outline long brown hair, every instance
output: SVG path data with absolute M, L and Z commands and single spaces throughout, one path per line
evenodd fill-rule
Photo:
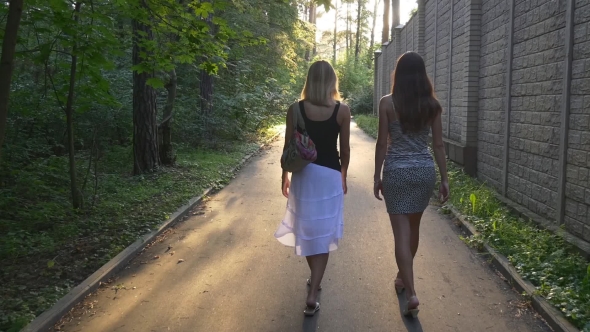
M 392 92 L 394 107 L 402 127 L 403 132 L 419 132 L 427 126 L 431 124 L 434 119 L 442 110 L 440 103 L 435 97 L 431 81 L 428 77 L 423 59 L 420 55 L 414 52 L 406 52 L 398 59 L 394 73 L 394 79 Z

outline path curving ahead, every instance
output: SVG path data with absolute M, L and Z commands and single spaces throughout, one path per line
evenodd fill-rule
M 282 246 L 274 239 L 273 234 L 283 214 L 286 201 L 280 192 L 280 155 L 282 140 L 276 141 L 250 162 L 230 184 L 193 213 L 192 217 L 180 224 L 131 263 L 114 281 L 86 299 L 84 305 L 77 308 L 62 327 L 63 331 L 248 331 L 256 332 L 270 331 L 436 331 L 551 331 L 536 315 L 527 310 L 521 298 L 474 252 L 459 239 L 452 221 L 438 213 L 435 207 L 429 207 L 423 218 L 421 241 L 416 263 L 416 288 L 421 302 L 419 320 L 402 319 L 393 283 L 396 272 L 393 250 L 393 236 L 384 206 L 372 196 L 374 140 L 366 135 L 353 123 L 351 130 L 351 163 L 349 171 L 349 192 L 345 199 L 345 231 L 339 250 L 331 255 L 320 298 L 322 308 L 314 318 L 304 318 L 303 314 L 308 270 L 304 259 L 294 255 L 293 250 Z

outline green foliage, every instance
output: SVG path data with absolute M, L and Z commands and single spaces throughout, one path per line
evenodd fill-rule
M 25 2 L 19 37 L 5 144 L 0 169 L 0 261 L 2 268 L 0 280 L 0 331 L 18 330 L 137 238 L 166 219 L 167 215 L 209 186 L 219 187 L 229 180 L 231 168 L 256 147 L 260 137 L 268 136 L 268 128 L 283 121 L 288 104 L 298 97 L 308 65 L 302 57 L 314 38 L 306 23 L 299 20 L 297 8 L 288 1 L 241 0 L 235 1 L 193 1 L 159 0 L 147 1 L 148 8 L 138 7 L 138 1 L 82 0 L 78 23 L 74 19 L 72 2 L 64 0 L 31 0 Z M 178 81 L 172 126 L 173 145 L 178 153 L 176 165 L 145 176 L 131 177 L 133 129 L 133 70 L 155 72 L 149 84 L 156 88 L 158 106 L 166 104 L 168 76 L 170 69 L 176 69 Z M 74 106 L 76 166 L 84 209 L 71 210 L 64 109 L 69 89 L 70 68 L 73 54 L 78 57 Z M 141 34 L 139 41 L 147 52 L 144 63 L 132 67 L 132 19 L 150 25 L 154 35 L 152 40 Z M 215 76 L 213 112 L 206 114 L 200 111 L 199 79 L 202 69 Z M 7 8 L 4 2 L 0 4 L 0 17 L 5 17 Z M 160 107 L 157 120 L 163 120 Z
M 522 276 L 536 286 L 538 294 L 544 297 L 581 329 L 590 324 L 590 302 L 589 265 L 561 236 L 539 228 L 534 224 L 517 217 L 497 200 L 492 190 L 467 175 L 451 164 L 449 174 L 450 185 L 452 189 L 451 204 L 465 214 L 481 234 L 468 240 L 473 243 L 487 243 L 509 259 L 512 264 Z
M 372 115 L 374 111 L 373 108 L 374 105 L 373 102 L 374 91 L 372 86 L 369 86 L 362 89 L 355 94 L 348 98 L 349 105 L 353 114 L 353 115 L 357 115 L 362 114 Z
M 378 118 L 374 116 L 370 115 L 366 115 L 362 114 L 363 115 L 358 115 L 354 117 L 354 119 L 357 125 L 366 133 L 370 136 L 376 139 L 378 135 Z
M 354 56 L 347 56 L 346 58 L 336 64 L 335 69 L 339 79 L 339 88 L 343 98 L 346 99 L 353 97 L 358 94 L 362 94 L 365 89 L 372 89 L 373 73 L 372 71 L 361 65 L 354 65 Z
M 518 217 L 499 201 L 491 189 L 467 175 L 454 164 L 449 163 L 449 182 L 451 190 L 450 205 L 459 210 L 475 227 L 480 234 L 462 239 L 468 244 L 481 250 L 485 242 L 506 257 L 522 276 L 535 286 L 537 294 L 544 297 L 573 323 L 584 331 L 590 331 L 590 266 L 586 260 L 577 253 L 575 249 L 560 236 L 549 231 L 538 228 L 535 224 Z M 376 117 L 360 116 L 355 120 L 360 127 L 375 138 L 378 124 Z M 450 208 L 442 207 L 443 212 Z

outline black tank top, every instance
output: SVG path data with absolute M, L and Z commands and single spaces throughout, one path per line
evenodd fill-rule
M 340 172 L 341 169 L 339 153 L 337 147 L 337 142 L 340 131 L 340 126 L 337 121 L 337 116 L 340 105 L 338 101 L 331 116 L 329 119 L 322 121 L 318 121 L 310 120 L 306 115 L 303 100 L 298 103 L 305 123 L 307 133 L 314 143 L 317 151 L 317 158 L 314 164 L 330 168 Z M 298 131 L 302 132 L 301 128 L 298 127 Z

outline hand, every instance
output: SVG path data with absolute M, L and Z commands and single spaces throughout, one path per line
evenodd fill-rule
M 342 187 L 344 195 L 348 194 L 347 193 L 347 182 L 346 175 L 343 174 L 342 177 Z
M 441 203 L 445 203 L 448 200 L 450 192 L 449 185 L 447 181 L 442 181 L 439 188 L 439 199 Z
M 287 175 L 282 178 L 282 192 L 284 197 L 288 198 L 289 196 L 290 181 Z
M 380 179 L 374 181 L 374 193 L 375 197 L 379 200 L 382 200 L 380 193 L 383 194 L 383 189 L 382 180 Z

